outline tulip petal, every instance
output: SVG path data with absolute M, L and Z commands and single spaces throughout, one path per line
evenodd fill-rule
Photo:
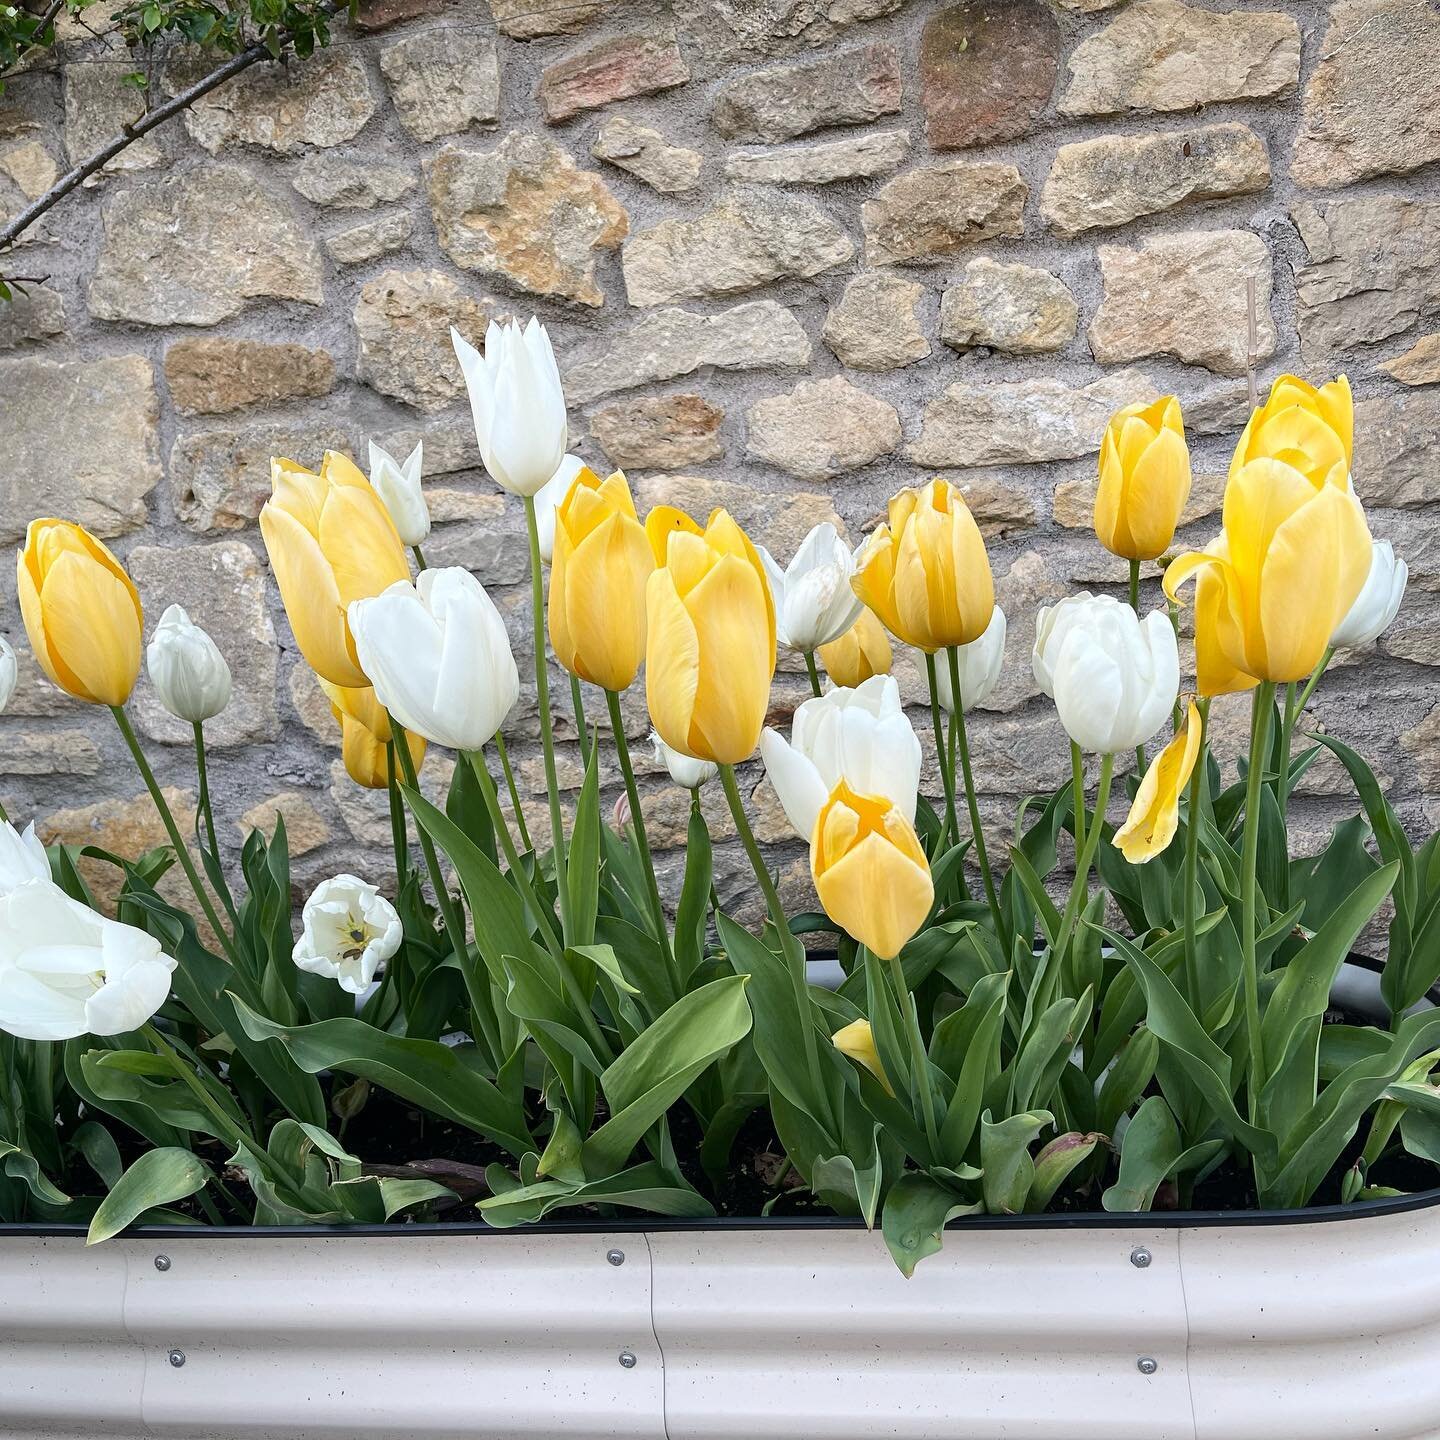
M 755 566 L 732 554 L 724 554 L 686 598 L 685 606 L 693 620 L 698 643 L 698 662 L 690 752 L 728 764 L 740 763 L 754 753 L 763 726 L 774 668 L 773 611 L 767 586 Z M 770 644 L 764 644 L 768 616 Z
M 674 750 L 693 757 L 691 731 L 699 679 L 700 653 L 696 627 L 679 595 L 669 568 L 660 568 L 651 575 L 646 588 L 647 624 L 646 675 L 647 704 L 653 725 L 663 741 Z
M 934 892 L 930 871 L 878 833 L 866 835 L 815 879 L 817 893 L 828 916 L 883 961 L 893 958 L 919 929 L 933 904 Z
M 632 684 L 645 657 L 646 634 L 645 589 L 655 566 L 647 538 L 635 519 L 616 512 L 583 540 L 574 553 L 561 559 L 557 545 L 557 571 L 569 571 L 561 599 L 566 611 L 566 625 L 575 673 L 609 691 L 622 692 Z
M 128 699 L 139 672 L 141 653 L 141 624 L 132 590 L 110 571 L 67 551 L 49 567 L 39 595 L 48 654 L 74 681 L 71 692 L 96 703 L 118 707 Z
M 813 833 L 816 821 L 828 797 L 828 790 L 821 773 L 814 763 L 773 729 L 766 729 L 760 736 L 760 748 L 768 779 L 791 826 L 802 839 L 808 840 Z
M 704 534 L 702 527 L 683 511 L 667 505 L 659 505 L 650 510 L 645 522 L 646 535 L 651 545 L 656 565 L 662 567 L 668 565 L 668 548 L 671 535 L 675 533 L 684 533 L 697 536 Z
M 1143 778 L 1125 823 L 1115 833 L 1112 842 L 1131 864 L 1143 864 L 1164 851 L 1178 830 L 1179 796 L 1189 781 L 1200 753 L 1202 733 L 1199 711 L 1193 701 L 1188 708 L 1186 725 L 1152 761 Z

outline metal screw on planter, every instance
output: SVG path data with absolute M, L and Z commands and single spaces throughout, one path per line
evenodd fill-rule
M 1153 1375 L 1158 1369 L 1158 1362 L 1154 1359 L 1150 1357 L 1141 1357 L 1137 1359 L 1137 1369 L 1144 1375 Z
M 624 1264 L 625 1260 L 625 1256 L 624 1252 L 618 1249 L 610 1249 L 607 1254 L 607 1261 L 612 1266 L 618 1267 Z
M 154 1257 L 154 1265 L 157 1271 L 166 1272 L 170 1270 L 172 1262 L 168 1256 L 161 1254 Z
M 1133 1266 L 1141 1269 L 1148 1268 L 1152 1262 L 1151 1252 L 1144 1246 L 1134 1248 L 1130 1255 L 1130 1260 Z
M 625 1350 L 620 1352 L 618 1359 L 619 1363 L 623 1368 L 630 1369 L 634 1368 L 637 1364 L 637 1358 L 633 1352 Z
M 169 1362 L 172 1367 L 177 1369 L 183 1367 L 186 1362 L 186 1355 L 182 1350 L 176 1349 L 172 1349 L 169 1353 Z

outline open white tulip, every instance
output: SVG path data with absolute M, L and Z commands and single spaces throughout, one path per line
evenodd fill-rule
M 1371 568 L 1361 592 L 1332 634 L 1329 644 L 1332 649 L 1354 649 L 1370 644 L 1393 623 L 1403 598 L 1408 578 L 1408 567 L 1405 561 L 1396 557 L 1390 541 L 1373 541 Z
M 553 478 L 563 459 L 568 434 L 564 396 L 549 337 L 540 322 L 533 317 L 527 325 L 490 323 L 482 355 L 452 327 L 451 337 L 466 383 L 480 452 L 488 473 L 505 491 L 522 496 L 534 496 Z
M 292 952 L 293 962 L 301 969 L 337 981 L 341 988 L 352 994 L 363 994 L 374 978 L 379 965 L 394 954 L 403 939 L 403 929 L 396 910 L 373 885 L 347 874 L 339 874 L 317 886 L 305 903 L 302 913 L 302 933 Z
M 659 762 L 664 764 L 671 778 L 676 784 L 693 791 L 702 786 L 718 774 L 718 766 L 711 762 L 686 755 L 668 746 L 653 729 L 650 736 L 655 758 Z
M 418 442 L 402 464 L 372 440 L 369 444 L 369 479 L 371 486 L 381 498 L 403 543 L 412 547 L 421 545 L 431 532 L 431 519 L 422 487 L 423 441 Z
M 1127 751 L 1151 739 L 1170 715 L 1179 688 L 1179 659 L 1174 630 L 1166 614 L 1156 611 L 1139 620 L 1129 606 L 1104 595 L 1070 608 L 1064 617 L 1064 633 L 1056 649 L 1052 625 L 1045 655 L 1059 717 L 1071 739 L 1088 753 L 1109 754 Z M 1042 626 L 1048 615 L 1041 611 Z
M 142 930 L 111 920 L 72 899 L 47 879 L 32 879 L 0 898 L 0 1030 L 28 1040 L 60 1041 L 88 1034 L 103 1036 L 134 1031 L 149 1021 L 168 997 L 175 961 L 163 953 L 159 942 Z
M 209 633 L 193 623 L 183 607 L 173 603 L 163 613 L 146 651 L 148 675 L 166 711 L 189 724 L 201 723 L 222 713 L 231 698 L 232 678 L 228 665 Z
M 44 846 L 35 833 L 33 822 L 21 833 L 9 822 L 0 822 L 0 898 L 29 881 L 34 880 L 50 881 L 51 869 Z
M 18 678 L 18 667 L 16 655 L 11 645 L 4 637 L 0 635 L 0 714 L 6 709 L 14 693 Z
M 850 585 L 855 571 L 854 555 L 829 521 L 811 528 L 786 570 L 782 570 L 764 546 L 757 546 L 774 596 L 778 644 L 798 653 L 810 653 L 844 635 L 859 617 L 863 604 Z
M 921 766 L 921 746 L 901 704 L 898 685 L 891 675 L 874 676 L 855 689 L 837 688 L 804 702 L 794 713 L 790 742 L 773 729 L 764 730 L 759 743 L 767 774 L 790 824 L 803 839 L 810 841 L 818 815 L 842 778 L 856 794 L 888 798 L 909 822 L 914 820 Z
M 1003 665 L 1007 626 L 1004 613 L 997 604 L 986 629 L 978 639 L 956 649 L 959 670 L 962 708 L 967 713 L 990 696 L 998 683 Z M 937 655 L 936 678 L 937 697 L 944 708 L 953 713 L 954 709 L 947 655 Z
M 519 696 L 518 672 L 502 617 L 479 581 L 465 569 L 452 567 L 422 571 L 416 582 L 397 581 L 376 597 L 352 602 L 347 614 L 360 665 L 373 685 L 377 699 L 401 726 L 434 743 L 463 751 L 479 750 L 492 738 Z
M 584 461 L 576 455 L 568 453 L 563 456 L 559 469 L 535 496 L 535 502 L 540 551 L 543 563 L 550 564 L 553 559 L 557 509 L 565 497 L 577 474 L 586 467 Z

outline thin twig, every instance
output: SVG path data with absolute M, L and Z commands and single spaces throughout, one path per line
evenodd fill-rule
M 31 54 L 44 48 L 43 44 L 38 38 L 53 24 L 59 13 L 64 7 L 66 0 L 50 0 L 38 23 L 31 40 L 9 68 L 0 73 L 0 80 L 6 79 L 18 73 Z
M 1249 407 L 1252 412 L 1259 407 L 1259 398 L 1256 371 L 1259 344 L 1258 329 L 1256 281 L 1252 275 L 1246 278 L 1248 333 L 1248 347 L 1246 359 L 1246 367 Z

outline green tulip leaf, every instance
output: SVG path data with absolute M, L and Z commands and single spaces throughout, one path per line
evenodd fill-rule
M 1060 1186 L 1073 1171 L 1091 1155 L 1103 1137 L 1095 1133 L 1082 1134 L 1072 1131 L 1056 1137 L 1046 1144 L 1034 1157 L 1034 1173 L 1025 1207 L 1028 1212 L 1043 1212 Z
M 602 1178 L 577 1185 L 561 1181 L 537 1181 L 512 1187 L 479 1202 L 477 1207 L 487 1223 L 501 1229 L 538 1221 L 557 1209 L 600 1204 L 642 1210 L 650 1213 L 685 1218 L 706 1218 L 714 1215 L 713 1206 L 696 1191 L 678 1182 L 673 1174 L 655 1162 L 647 1162 Z
M 981 1115 L 980 1146 L 982 1177 L 982 1191 L 987 1212 L 993 1214 L 1016 1214 L 1024 1210 L 1035 1176 L 1035 1165 L 1028 1148 L 1044 1129 L 1053 1124 L 1053 1114 L 1044 1110 L 1016 1113 L 994 1122 L 988 1110 Z
M 882 1235 L 893 1259 L 905 1278 L 911 1278 L 919 1262 L 942 1248 L 944 1227 L 952 1219 L 981 1212 L 983 1205 L 966 1201 L 949 1188 L 922 1174 L 910 1171 L 899 1178 L 886 1194 L 882 1218 Z
M 188 1150 L 168 1147 L 145 1152 L 125 1172 L 98 1207 L 90 1223 L 86 1244 L 92 1245 L 113 1237 L 147 1211 L 188 1197 L 203 1189 L 210 1177 L 209 1169 Z

